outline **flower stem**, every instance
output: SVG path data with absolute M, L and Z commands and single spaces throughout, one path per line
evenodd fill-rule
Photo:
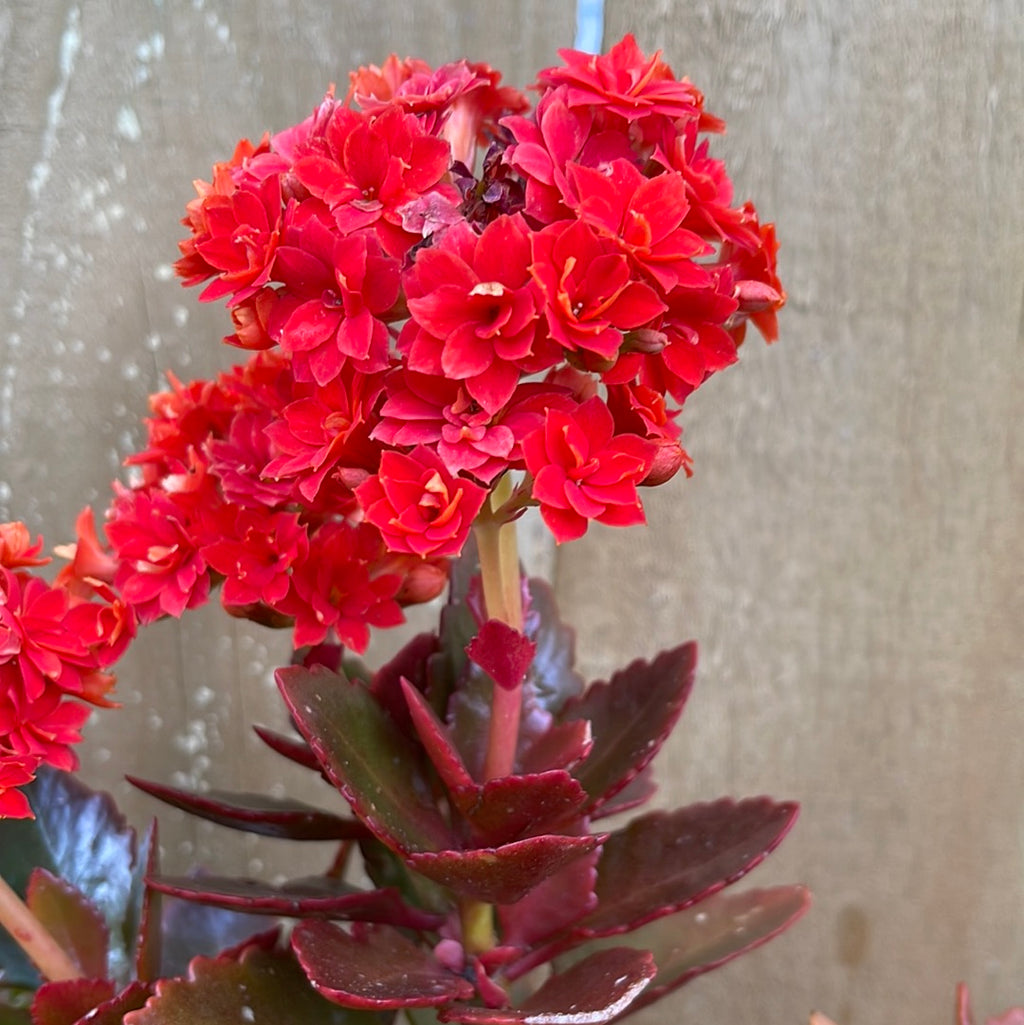
M 495 488 L 490 499 L 490 508 L 478 518 L 475 526 L 485 607 L 488 618 L 500 620 L 519 632 L 523 627 L 522 595 L 515 522 L 505 522 L 496 513 L 512 493 L 511 479 L 506 475 Z M 510 690 L 494 685 L 488 744 L 484 767 L 484 779 L 490 779 L 510 775 L 513 770 L 519 730 L 522 700 L 521 684 Z
M 47 981 L 58 981 L 81 978 L 83 974 L 53 937 L 8 884 L 0 876 L 0 923 L 24 951 Z

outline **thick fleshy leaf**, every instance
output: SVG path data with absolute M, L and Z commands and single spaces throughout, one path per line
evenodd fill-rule
M 651 951 L 657 965 L 657 975 L 635 1004 L 634 1010 L 652 1003 L 696 977 L 719 967 L 775 937 L 797 921 L 810 906 L 810 893 L 802 886 L 781 886 L 738 893 L 721 892 L 693 907 L 649 923 L 628 935 L 629 945 Z M 622 943 L 623 937 L 617 936 L 588 942 L 556 960 L 556 968 L 560 969 L 577 962 L 597 950 Z
M 595 884 L 600 850 L 595 850 L 576 859 L 532 889 L 527 895 L 514 904 L 498 906 L 497 911 L 502 926 L 501 933 L 504 944 L 526 950 L 534 947 L 575 924 L 596 906 Z
M 447 729 L 437 716 L 422 692 L 407 681 L 403 680 L 402 687 L 409 714 L 416 733 L 441 780 L 449 790 L 456 793 L 463 789 L 472 788 L 474 783 L 459 753 L 450 740 Z
M 406 852 L 440 850 L 453 846 L 451 835 L 432 799 L 430 784 L 413 747 L 364 685 L 321 668 L 288 667 L 277 671 L 278 684 L 293 717 L 331 779 L 372 832 L 387 843 Z
M 411 737 L 413 730 L 402 686 L 403 678 L 422 694 L 426 692 L 428 685 L 428 664 L 439 649 L 438 637 L 429 633 L 423 633 L 416 636 L 399 651 L 396 656 L 384 665 L 373 675 L 370 687 L 372 693 L 398 726 Z M 346 672 L 347 677 L 352 680 L 352 675 Z
M 132 982 L 108 1000 L 97 1005 L 88 1015 L 86 1021 L 80 1025 L 122 1025 L 125 1014 L 142 1008 L 152 991 L 149 985 L 139 982 Z
M 594 821 L 631 810 L 647 802 L 658 789 L 652 767 L 649 763 L 629 784 L 591 813 L 591 819 Z
M 532 744 L 520 754 L 517 768 L 523 773 L 544 771 L 550 769 L 572 769 L 584 759 L 592 747 L 592 736 L 589 722 L 580 720 L 566 723 L 553 723 L 536 737 Z
M 595 849 L 604 838 L 600 836 L 574 836 L 544 835 L 529 838 L 495 848 L 411 854 L 408 858 L 409 864 L 417 871 L 448 887 L 461 897 L 496 904 L 511 904 L 523 898 L 531 889 L 575 859 Z
M 32 871 L 38 866 L 67 881 L 99 910 L 109 930 L 110 944 L 107 975 L 125 983 L 132 973 L 131 955 L 123 926 L 132 913 L 133 872 L 136 861 L 136 837 L 108 795 L 94 792 L 71 775 L 42 766 L 36 780 L 26 789 L 35 819 L 0 819 L 0 874 L 23 897 Z M 6 984 L 35 988 L 40 978 L 18 946 L 0 929 L 0 964 L 4 965 Z
M 455 802 L 472 827 L 477 845 L 497 847 L 530 836 L 555 832 L 565 827 L 586 801 L 586 794 L 578 782 L 563 769 L 543 773 L 495 778 L 480 786 L 472 786 L 454 795 Z
M 793 803 L 778 803 L 764 796 L 738 802 L 728 799 L 642 816 L 608 838 L 599 864 L 596 890 L 599 906 L 573 930 L 579 936 L 603 936 L 629 931 L 664 915 L 679 911 L 711 896 L 753 869 L 779 844 L 795 820 L 799 808 Z
M 596 806 L 605 802 L 630 783 L 654 757 L 675 724 L 692 687 L 696 661 L 696 645 L 689 643 L 659 654 L 652 662 L 637 660 L 613 675 L 609 681 L 592 684 L 581 698 L 568 704 L 562 711 L 563 721 L 584 719 L 590 721 L 593 735 L 593 748 L 575 773 Z
M 357 839 L 366 834 L 366 828 L 360 821 L 338 816 L 299 801 L 247 793 L 232 793 L 216 790 L 198 794 L 129 776 L 125 777 L 130 783 L 159 800 L 204 819 L 232 828 L 261 835 L 298 840 L 334 840 Z
M 439 917 L 407 907 L 395 890 L 360 890 L 326 875 L 294 880 L 278 886 L 250 879 L 203 876 L 198 878 L 178 877 L 159 877 L 148 880 L 151 887 L 167 895 L 197 901 L 217 907 L 247 912 L 292 917 L 324 917 L 385 922 L 412 928 L 430 928 L 439 925 Z
M 255 726 L 254 731 L 271 749 L 299 765 L 322 773 L 322 768 L 316 756 L 305 741 L 285 735 L 261 726 Z
M 198 957 L 191 962 L 187 977 L 164 979 L 156 984 L 156 991 L 143 1008 L 124 1015 L 124 1025 L 223 1025 L 227 1022 L 270 1023 L 300 1022 L 304 1025 L 380 1025 L 374 1017 L 344 1010 L 317 995 L 291 953 L 252 946 L 242 951 L 240 956 L 211 959 Z
M 362 856 L 363 868 L 374 885 L 380 889 L 396 889 L 408 905 L 442 917 L 450 913 L 454 906 L 451 894 L 443 887 L 410 868 L 402 855 L 394 851 L 381 841 L 372 836 L 360 842 L 359 849 Z
M 551 977 L 518 1008 L 494 1009 L 457 1005 L 442 1009 L 438 1015 L 440 1021 L 474 1023 L 482 1025 L 596 1025 L 614 1020 L 629 1008 L 648 986 L 656 971 L 652 954 L 624 946 L 598 952 L 564 972 Z
M 351 934 L 330 923 L 310 921 L 298 924 L 292 934 L 292 944 L 299 961 L 316 990 L 328 999 L 349 1007 L 381 1010 L 408 1007 L 435 1007 L 456 1000 L 471 999 L 475 990 L 469 982 L 441 965 L 428 950 L 412 942 L 395 929 L 384 926 L 354 928 Z
M 38 867 L 30 877 L 26 898 L 28 908 L 65 952 L 69 955 L 88 978 L 102 979 L 106 977 L 109 930 L 99 910 L 79 891 L 67 882 Z
M 44 983 L 35 994 L 32 1005 L 32 1017 L 34 1025 L 72 1025 L 87 1015 L 98 1006 L 107 1002 L 115 995 L 115 983 L 103 978 L 82 978 Z

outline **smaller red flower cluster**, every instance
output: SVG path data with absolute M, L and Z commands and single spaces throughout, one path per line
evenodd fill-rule
M 114 677 L 105 671 L 120 655 L 135 633 L 135 619 L 129 606 L 114 594 L 104 577 L 91 575 L 93 570 L 103 571 L 104 565 L 91 561 L 87 546 L 82 546 L 52 586 L 31 571 L 50 560 L 38 557 L 43 542 L 32 544 L 26 526 L 17 522 L 0 524 L 0 817 L 30 817 L 30 807 L 20 788 L 30 782 L 42 762 L 67 771 L 78 766 L 71 746 L 81 740 L 79 731 L 89 714 L 88 704 L 109 706 Z M 80 520 L 80 530 L 88 537 L 91 519 Z

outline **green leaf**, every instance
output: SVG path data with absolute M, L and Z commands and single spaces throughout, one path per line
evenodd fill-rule
M 255 1025 L 277 1025 L 294 1022 L 304 1025 L 380 1025 L 376 1017 L 340 1008 L 316 994 L 291 952 L 264 949 L 260 944 L 244 948 L 240 955 L 212 959 L 197 957 L 190 963 L 188 977 L 162 980 L 156 984 L 156 993 L 143 1008 L 124 1014 L 124 1025 L 223 1025 L 228 1022 Z
M 338 787 L 367 827 L 384 842 L 405 852 L 441 850 L 454 845 L 452 836 L 433 801 L 429 779 L 413 747 L 364 685 L 319 667 L 309 670 L 299 666 L 277 670 L 277 682 L 299 729 L 313 749 L 334 785 Z

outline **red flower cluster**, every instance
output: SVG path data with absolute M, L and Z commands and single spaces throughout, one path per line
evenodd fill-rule
M 89 714 L 88 704 L 110 706 L 107 696 L 114 684 L 114 677 L 105 671 L 119 657 L 135 632 L 135 619 L 127 603 L 114 595 L 107 581 L 88 572 L 101 567 L 91 564 L 86 550 L 64 570 L 53 587 L 29 571 L 50 560 L 37 557 L 43 542 L 31 543 L 27 529 L 20 523 L 0 524 L 0 817 L 26 817 L 32 814 L 27 801 L 18 788 L 30 782 L 41 762 L 63 769 L 75 769 L 78 761 L 70 747 L 81 739 L 79 731 Z M 92 521 L 87 518 L 79 522 L 86 536 Z

